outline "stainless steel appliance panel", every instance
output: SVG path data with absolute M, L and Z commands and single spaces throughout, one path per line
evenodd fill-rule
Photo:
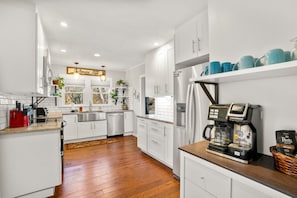
M 207 119 L 208 109 L 210 102 L 206 95 L 203 91 L 199 84 L 191 83 L 188 81 L 192 78 L 199 77 L 204 68 L 205 64 L 189 67 L 182 69 L 176 71 L 174 77 L 174 147 L 173 172 L 176 177 L 179 177 L 180 173 L 180 164 L 179 147 L 183 146 L 202 140 L 202 134 L 205 124 L 206 126 L 209 122 Z M 181 111 L 179 113 L 181 104 L 185 104 L 185 123 L 186 124 L 182 125 L 179 123 L 183 123 L 183 117 Z M 213 94 L 214 91 L 207 85 L 211 94 Z
M 123 135 L 124 133 L 124 113 L 112 112 L 114 113 L 107 113 L 107 136 L 110 137 L 110 136 Z

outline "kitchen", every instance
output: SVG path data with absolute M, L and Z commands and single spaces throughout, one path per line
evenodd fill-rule
M 240 1 L 230 0 L 222 2 L 214 0 L 209 0 L 204 8 L 208 11 L 208 44 L 209 62 L 218 60 L 222 62 L 230 61 L 236 63 L 243 55 L 251 55 L 255 57 L 262 57 L 269 49 L 280 48 L 287 50 L 291 50 L 295 44 L 289 41 L 296 36 L 296 29 L 294 25 L 296 3 L 293 1 L 271 2 L 267 0 L 259 2 L 253 1 Z M 263 135 L 259 152 L 271 156 L 269 147 L 275 145 L 275 131 L 282 129 L 296 129 L 295 119 L 296 120 L 294 99 L 297 95 L 292 85 L 297 82 L 294 68 L 290 71 L 279 70 L 275 72 L 280 74 L 258 76 L 251 73 L 245 80 L 223 81 L 219 85 L 219 102 L 225 104 L 236 102 L 248 103 L 261 105 L 263 109 Z M 31 104 L 31 97 L 26 96 L 18 90 L 30 92 L 35 82 L 30 82 L 29 76 L 22 75 L 18 79 L 22 82 L 15 86 L 15 80 L 11 83 L 12 76 L 17 75 L 15 71 L 1 63 L 1 77 L 1 109 L 1 129 L 8 127 L 8 110 L 12 109 L 16 100 L 26 104 Z M 143 104 L 139 98 L 143 98 L 140 84 L 141 78 L 145 73 L 145 79 L 154 76 L 161 78 L 155 73 L 146 73 L 150 54 L 146 51 L 146 61 L 143 55 L 142 63 L 124 72 L 107 71 L 107 77 L 112 77 L 113 83 L 123 78 L 132 89 L 128 91 L 132 100 L 128 104 L 129 108 L 134 110 L 134 115 L 143 118 Z M 1 48 L 1 59 L 5 64 L 14 61 L 14 66 L 21 74 L 26 74 L 35 68 L 24 68 L 19 66 L 26 61 L 26 65 L 35 65 L 32 56 L 29 61 L 25 54 L 20 52 L 34 51 L 33 45 L 31 50 L 27 45 L 23 46 L 18 42 L 13 42 L 2 35 L 1 43 L 5 43 Z M 162 103 L 162 107 L 156 106 L 156 115 L 161 114 L 161 120 L 165 118 L 165 124 L 171 124 L 168 128 L 172 127 L 174 110 L 174 98 L 170 97 L 160 98 L 156 97 L 156 105 Z M 275 193 L 282 192 L 273 196 L 281 196 L 285 194 L 292 197 L 296 196 L 296 191 L 290 192 L 281 189 L 274 191 L 267 187 L 264 181 L 260 186 L 254 182 L 245 178 L 241 178 L 241 182 L 271 196 Z M 41 106 L 47 106 L 52 113 L 56 111 L 65 112 L 71 110 L 71 106 L 60 108 L 61 104 L 55 105 L 55 98 L 46 98 Z M 91 96 L 84 100 L 83 110 L 88 111 L 90 107 L 94 110 L 110 110 L 108 106 L 90 106 L 89 101 Z M 170 167 L 172 160 L 159 155 L 157 150 L 152 149 L 149 153 Z M 58 66 L 52 65 L 54 73 L 66 75 L 65 69 Z M 20 50 L 15 59 L 15 52 L 9 55 L 6 48 L 11 45 L 16 45 L 11 48 Z M 191 12 L 192 16 L 179 22 L 179 26 L 202 11 L 197 9 L 195 14 Z M 133 134 L 138 137 L 137 122 L 134 116 Z M 144 96 L 155 95 L 158 90 L 154 85 L 150 88 L 151 94 Z M 195 64 L 180 60 L 191 65 L 197 65 L 201 59 L 190 58 Z M 176 64 L 177 54 L 175 54 L 175 69 L 182 69 L 184 64 Z M 172 37 L 162 43 L 165 47 L 171 43 Z M 120 103 L 116 107 L 112 107 L 114 111 L 122 108 Z M 17 18 L 15 22 L 19 25 L 25 25 Z M 73 65 L 76 60 L 72 60 L 65 65 Z M 1 23 L 8 24 L 1 15 Z M 85 64 L 81 60 L 77 67 L 81 67 Z M 30 29 L 28 22 L 25 29 Z M 199 75 L 202 71 L 203 64 L 200 68 Z M 289 181 L 297 182 L 290 177 Z M 289 65 L 296 64 L 292 60 Z M 92 83 L 91 79 L 84 83 Z M 168 54 L 173 53 L 169 49 Z M 164 104 L 172 104 L 168 105 L 164 108 Z M 171 117 L 171 123 L 167 119 Z M 57 103 L 63 102 L 58 99 Z M 5 32 L 9 35 L 13 33 Z M 205 113 L 204 118 L 208 118 Z M 186 196 L 181 193 L 181 197 Z M 283 67 L 287 68 L 284 63 Z M 79 105 L 74 108 L 78 109 Z M 34 28 L 32 24 L 32 32 Z

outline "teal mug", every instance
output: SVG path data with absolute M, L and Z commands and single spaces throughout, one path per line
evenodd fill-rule
M 248 55 L 246 56 L 241 57 L 239 63 L 237 63 L 238 68 L 239 70 L 242 69 L 251 68 L 255 66 L 256 60 L 253 56 Z
M 286 53 L 281 49 L 274 49 L 270 50 L 263 56 L 257 59 L 256 63 L 262 62 L 261 61 L 263 58 L 264 60 L 264 64 L 267 65 L 275 64 L 285 62 L 287 58 L 288 59 L 292 59 L 287 57 L 286 58 Z
M 221 71 L 221 67 L 220 62 L 216 61 L 212 61 L 214 62 L 210 62 L 209 67 L 209 73 L 212 74 L 220 73 Z
M 232 64 L 231 62 L 225 62 L 223 63 L 222 64 L 222 72 L 228 72 L 233 71 L 238 69 L 236 64 Z

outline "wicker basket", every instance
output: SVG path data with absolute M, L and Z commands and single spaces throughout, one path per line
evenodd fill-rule
M 271 146 L 273 147 L 270 147 L 270 151 L 272 154 L 274 158 L 274 160 L 275 168 L 284 173 L 288 175 L 297 176 L 297 158 L 295 157 L 291 157 L 281 153 L 277 151 L 275 146 Z

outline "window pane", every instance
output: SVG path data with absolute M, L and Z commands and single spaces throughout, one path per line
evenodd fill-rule
M 73 104 L 71 103 L 78 104 L 83 104 L 83 94 L 81 93 L 65 93 L 65 104 L 68 105 Z
M 83 87 L 68 86 L 66 87 L 65 88 L 65 92 L 83 92 Z
M 100 93 L 102 94 L 98 93 L 99 94 L 93 93 L 93 104 L 108 104 L 108 94 L 104 94 Z

